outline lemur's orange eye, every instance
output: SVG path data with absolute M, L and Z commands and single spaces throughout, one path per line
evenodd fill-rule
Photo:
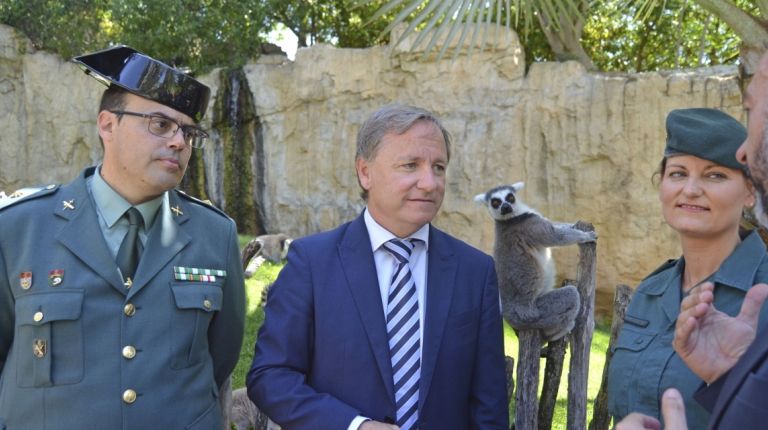
M 491 205 L 494 209 L 498 209 L 502 202 L 500 199 L 496 198 L 492 198 L 491 201 Z
M 510 193 L 505 197 L 505 200 L 509 203 L 513 203 L 515 202 L 515 198 L 514 194 Z

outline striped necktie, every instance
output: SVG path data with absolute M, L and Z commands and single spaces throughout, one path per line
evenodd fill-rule
M 408 262 L 417 239 L 405 240 L 393 239 L 381 245 L 395 258 L 396 263 L 389 290 L 386 316 L 389 347 L 393 376 L 397 414 L 396 424 L 403 430 L 409 430 L 414 426 L 418 418 L 419 381 L 420 375 L 420 333 L 418 299 L 413 277 Z

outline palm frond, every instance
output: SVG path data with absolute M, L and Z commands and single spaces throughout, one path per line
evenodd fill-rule
M 411 20 L 410 24 L 394 45 L 399 45 L 404 39 L 414 31 L 416 27 L 424 21 L 438 6 L 443 5 L 443 7 L 447 7 L 448 5 L 440 0 L 431 0 L 427 5 L 415 18 Z M 401 17 L 400 14 L 381 32 L 385 34 L 392 30 L 396 25 L 404 22 L 407 15 Z M 415 0 L 414 3 L 420 4 L 422 0 Z M 436 14 L 434 20 L 440 17 Z
M 514 24 L 515 28 L 529 28 L 534 25 L 541 25 L 555 32 L 560 31 L 563 25 L 585 20 L 583 6 L 593 0 L 503 0 L 425 0 L 389 0 L 376 12 L 371 20 L 379 19 L 399 7 L 403 7 L 382 33 L 385 34 L 401 23 L 408 22 L 408 27 L 394 45 L 398 45 L 419 28 L 420 32 L 410 49 L 414 51 L 419 48 L 427 38 L 431 36 L 422 56 L 425 60 L 440 39 L 445 36 L 437 59 L 442 59 L 452 41 L 458 36 L 458 40 L 453 55 L 454 60 L 465 44 L 469 44 L 466 54 L 471 55 L 480 36 L 480 49 L 485 49 L 488 33 L 487 27 L 495 20 L 494 49 L 499 43 L 499 31 L 502 24 L 509 30 Z M 629 2 L 633 1 L 650 2 L 666 0 L 621 0 Z M 365 4 L 376 0 L 355 0 L 359 4 Z M 515 22 L 511 22 L 513 13 Z

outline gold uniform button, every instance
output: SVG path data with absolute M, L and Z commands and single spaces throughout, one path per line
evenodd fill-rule
M 212 305 L 211 301 L 207 299 L 206 298 L 203 302 L 203 305 L 205 309 L 211 309 Z
M 44 315 L 40 310 L 33 315 L 33 320 L 36 322 L 40 322 L 44 317 Z
M 122 350 L 122 356 L 127 359 L 131 359 L 135 357 L 136 353 L 136 351 L 135 347 L 128 345 L 130 346 L 125 346 Z
M 123 310 L 125 315 L 130 317 L 134 315 L 136 311 L 136 308 L 134 304 L 130 303 L 129 303 L 125 305 Z
M 128 389 L 123 392 L 122 398 L 125 403 L 130 404 L 134 403 L 135 402 L 137 397 L 137 393 L 133 390 L 132 389 Z

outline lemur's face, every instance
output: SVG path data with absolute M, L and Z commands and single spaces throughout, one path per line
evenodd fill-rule
M 527 208 L 521 207 L 523 205 L 517 200 L 516 193 L 522 186 L 522 182 L 511 186 L 502 186 L 494 188 L 486 193 L 476 196 L 475 201 L 486 206 L 492 218 L 498 221 L 504 221 L 524 213 Z

